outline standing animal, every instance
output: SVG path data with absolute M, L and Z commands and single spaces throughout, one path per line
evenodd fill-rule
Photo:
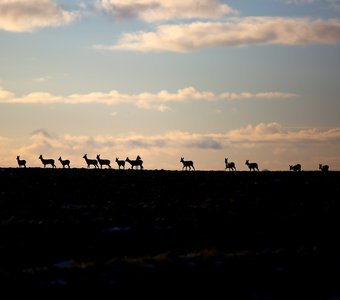
M 62 159 L 60 156 L 58 160 L 61 162 L 61 163 L 64 169 L 66 165 L 67 166 L 68 166 L 69 169 L 70 167 L 70 160 L 62 160 Z
M 100 154 L 98 154 L 97 157 L 97 159 L 102 169 L 103 164 L 104 165 L 106 165 L 110 168 L 111 168 L 110 164 L 110 160 L 106 159 L 102 159 L 100 158 Z
M 289 165 L 289 170 L 293 170 L 295 172 L 301 171 L 301 165 L 299 164 L 295 164 L 297 165 Z
M 95 159 L 89 159 L 88 160 L 87 155 L 86 153 L 83 157 L 85 160 L 87 164 L 87 166 L 89 169 L 92 164 L 95 168 L 99 168 L 98 165 L 98 161 Z
M 40 155 L 39 158 L 42 162 L 44 166 L 45 169 L 46 165 L 50 165 L 49 164 L 54 168 L 56 168 L 54 159 L 44 159 L 42 155 Z
M 133 167 L 138 167 L 139 165 L 140 169 L 143 169 L 143 161 L 141 159 L 131 160 L 130 160 L 128 156 L 125 161 L 129 162 L 131 165 L 131 169 L 135 168 Z
M 119 167 L 119 170 L 122 166 L 123 168 L 124 170 L 125 168 L 125 161 L 124 160 L 120 160 L 117 158 L 116 157 L 116 161 Z
M 225 170 L 228 169 L 235 170 L 236 172 L 236 167 L 234 162 L 230 162 L 229 164 L 228 159 L 229 158 L 225 158 Z
M 182 170 L 185 168 L 187 171 L 188 167 L 190 171 L 192 167 L 194 171 L 195 170 L 194 166 L 193 161 L 185 161 L 183 157 L 182 156 L 180 162 L 184 163 L 183 164 Z
M 319 164 L 319 169 L 324 173 L 328 172 L 329 171 L 329 167 L 330 166 L 326 165 Z
M 26 160 L 21 160 L 19 155 L 18 157 L 17 155 L 17 160 L 19 168 L 22 166 L 25 168 L 26 168 Z
M 254 170 L 255 172 L 255 170 L 259 171 L 258 166 L 258 164 L 256 163 L 249 163 L 249 160 L 246 160 L 245 164 L 248 166 L 250 171 Z

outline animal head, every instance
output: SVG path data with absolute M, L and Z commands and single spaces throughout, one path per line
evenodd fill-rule
M 42 155 L 41 156 L 40 154 L 39 159 L 42 159 Z
M 249 160 L 246 160 L 245 164 L 247 165 L 249 162 Z
M 87 158 L 87 154 L 84 154 L 83 158 Z

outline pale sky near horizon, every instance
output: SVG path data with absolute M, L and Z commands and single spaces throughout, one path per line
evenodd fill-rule
M 340 0 L 185 0 L 0 0 L 0 167 L 17 167 L 16 155 L 26 160 L 29 167 L 42 167 L 39 157 L 71 159 L 71 167 L 86 167 L 83 154 L 93 158 L 98 154 L 111 160 L 112 167 L 118 168 L 114 158 L 142 157 L 146 169 L 182 170 L 181 157 L 193 161 L 197 170 L 224 170 L 226 157 L 235 162 L 237 170 L 248 170 L 244 160 L 258 163 L 260 170 L 288 170 L 290 164 L 300 163 L 305 170 L 317 170 L 320 163 L 329 165 L 331 170 L 340 170 Z

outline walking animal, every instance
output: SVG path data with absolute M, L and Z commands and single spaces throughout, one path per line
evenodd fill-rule
M 17 155 L 17 160 L 19 168 L 22 166 L 25 168 L 26 168 L 26 160 L 21 160 L 19 155 L 18 157 Z
M 246 160 L 245 164 L 248 165 L 250 171 L 254 170 L 255 172 L 255 170 L 259 171 L 258 166 L 258 164 L 256 163 L 249 163 L 249 160 Z
M 125 161 L 129 162 L 131 166 L 131 169 L 134 169 L 135 166 L 137 168 L 139 165 L 140 169 L 143 169 L 143 162 L 140 158 L 135 160 L 130 160 L 128 156 Z
M 104 165 L 106 165 L 110 168 L 111 168 L 110 164 L 110 160 L 106 159 L 102 159 L 100 158 L 100 154 L 98 154 L 97 157 L 97 159 L 102 169 L 103 164 Z
M 62 160 L 62 159 L 60 156 L 59 159 L 58 159 L 62 165 L 64 169 L 65 167 L 66 165 L 69 169 L 70 167 L 70 160 Z
M 123 168 L 124 170 L 125 168 L 125 161 L 124 160 L 120 160 L 117 158 L 116 157 L 116 161 L 119 167 L 119 170 L 122 166 Z
M 86 153 L 83 157 L 85 160 L 87 164 L 87 166 L 89 169 L 92 164 L 95 168 L 99 168 L 98 165 L 98 161 L 95 159 L 89 159 L 88 160 L 87 155 Z
M 185 171 L 186 170 L 189 168 L 190 171 L 192 167 L 194 171 L 195 170 L 194 166 L 193 161 L 185 161 L 183 157 L 182 156 L 180 162 L 184 163 L 183 164 L 182 171 L 185 167 Z
M 54 159 L 44 159 L 42 155 L 40 155 L 39 158 L 43 164 L 45 169 L 46 165 L 50 165 L 54 168 L 56 168 Z
M 225 170 L 228 169 L 235 170 L 236 172 L 236 167 L 234 162 L 230 162 L 229 164 L 228 159 L 229 158 L 225 158 Z

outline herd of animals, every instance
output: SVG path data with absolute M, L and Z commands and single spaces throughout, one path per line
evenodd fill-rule
M 95 168 L 103 168 L 103 166 L 108 166 L 106 167 L 111 168 L 111 161 L 108 159 L 104 159 L 100 158 L 100 154 L 96 155 L 96 159 L 89 159 L 86 153 L 83 157 L 89 169 L 91 165 Z M 138 168 L 143 170 L 143 161 L 139 155 L 138 155 L 135 160 L 130 160 L 128 156 L 125 160 L 121 160 L 117 158 L 115 160 L 118 165 L 119 169 L 125 169 L 125 162 L 127 162 L 131 165 L 131 169 Z M 185 160 L 181 157 L 180 161 L 183 165 L 182 170 L 195 170 L 194 163 L 190 160 Z M 50 164 L 52 168 L 56 168 L 55 161 L 54 159 L 46 159 L 40 154 L 39 158 L 44 166 L 44 168 Z M 246 160 L 245 165 L 247 165 L 250 171 L 259 171 L 258 164 L 255 162 L 249 162 L 249 160 Z M 225 170 L 236 171 L 236 166 L 234 162 L 229 162 L 227 157 L 225 160 Z M 301 172 L 301 164 L 296 164 L 294 165 L 289 165 L 289 170 L 296 172 Z M 63 168 L 67 167 L 70 168 L 70 159 L 63 160 L 60 156 L 58 160 L 59 160 Z M 26 168 L 26 160 L 20 158 L 18 155 L 17 157 L 18 166 Z M 323 172 L 329 172 L 329 166 L 325 165 L 319 164 L 319 169 Z

